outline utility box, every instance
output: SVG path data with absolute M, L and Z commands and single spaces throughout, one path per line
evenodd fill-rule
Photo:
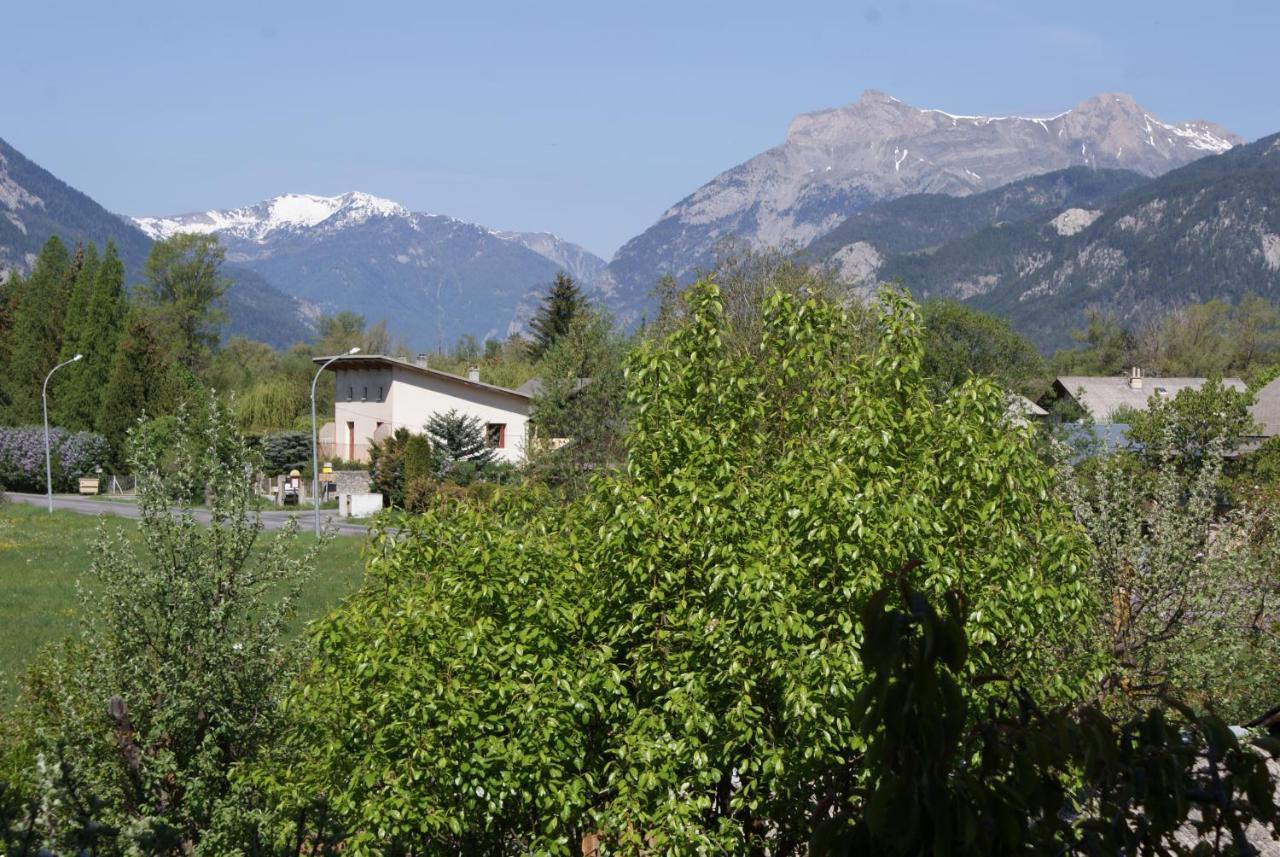
M 383 496 L 379 493 L 348 493 L 340 495 L 339 512 L 342 517 L 364 518 L 373 516 L 381 512 L 383 508 Z

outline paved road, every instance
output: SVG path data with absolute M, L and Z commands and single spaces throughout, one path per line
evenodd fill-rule
M 54 508 L 90 515 L 112 515 L 135 519 L 141 516 L 135 503 L 121 500 L 98 499 L 76 495 L 62 495 L 54 494 Z M 280 530 L 291 517 L 298 516 L 304 531 L 309 531 L 313 525 L 313 512 L 309 509 L 297 512 L 273 511 L 262 511 L 263 528 L 270 530 Z M 341 535 L 367 535 L 368 523 L 350 521 L 337 518 L 333 510 L 322 510 L 322 527 L 332 526 Z M 47 503 L 47 495 L 9 492 L 7 496 L 11 501 L 44 507 Z M 209 512 L 202 509 L 195 509 L 196 520 L 207 523 L 210 518 Z

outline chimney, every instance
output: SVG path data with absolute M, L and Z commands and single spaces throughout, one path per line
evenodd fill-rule
M 467 376 L 469 381 L 479 383 L 480 381 L 480 372 L 479 367 L 473 365 L 468 368 Z
M 1143 378 L 1141 368 L 1136 366 L 1131 368 L 1131 375 L 1128 381 L 1128 384 L 1131 389 L 1142 389 L 1143 385 Z
M 429 357 L 428 353 L 418 353 L 414 362 L 418 365 L 424 368 L 428 368 L 428 363 Z

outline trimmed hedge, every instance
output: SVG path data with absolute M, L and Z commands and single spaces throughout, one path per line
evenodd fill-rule
M 45 451 L 43 426 L 28 427 L 0 427 L 0 485 L 9 490 L 30 491 L 45 491 Z M 96 467 L 108 465 L 110 458 L 110 447 L 106 438 L 99 434 L 88 432 L 70 432 L 61 428 L 50 428 L 49 438 L 54 489 L 58 491 L 74 490 L 80 477 L 93 474 Z

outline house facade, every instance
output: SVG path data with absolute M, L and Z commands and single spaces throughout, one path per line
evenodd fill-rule
M 484 428 L 486 440 L 498 459 L 517 464 L 525 459 L 532 395 L 481 382 L 478 370 L 471 370 L 467 378 L 428 368 L 425 361 L 414 362 L 381 355 L 355 354 L 340 357 L 329 365 L 335 384 L 335 404 L 333 422 L 321 429 L 320 452 L 322 456 L 367 462 L 371 445 L 402 427 L 420 433 L 432 415 L 453 410 L 477 418 Z M 316 358 L 315 363 L 323 364 L 328 358 Z

